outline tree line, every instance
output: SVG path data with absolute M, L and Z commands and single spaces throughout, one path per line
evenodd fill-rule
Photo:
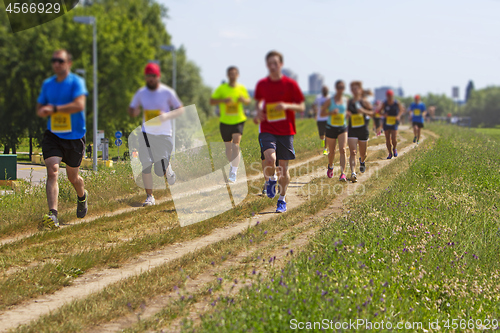
M 11 148 L 14 154 L 20 140 L 27 137 L 35 144 L 39 144 L 46 126 L 46 121 L 35 116 L 36 101 L 43 81 L 53 75 L 50 60 L 54 50 L 64 48 L 73 54 L 73 73 L 77 69 L 84 69 L 86 73 L 86 85 L 89 92 L 86 109 L 88 130 L 92 128 L 93 106 L 92 26 L 73 22 L 73 16 L 95 16 L 97 21 L 98 65 L 98 119 L 99 129 L 104 130 L 108 138 L 119 129 L 126 136 L 136 127 L 140 125 L 140 119 L 131 119 L 126 111 L 131 99 L 138 88 L 144 85 L 143 69 L 147 61 L 158 60 L 162 71 L 162 82 L 171 85 L 172 79 L 172 54 L 159 49 L 161 45 L 170 45 L 171 37 L 162 21 L 168 18 L 167 8 L 153 0 L 97 0 L 78 6 L 65 15 L 40 26 L 12 34 L 3 3 L 0 4 L 0 83 L 0 145 L 4 147 L 4 153 L 8 153 Z M 185 47 L 180 47 L 177 51 L 177 93 L 185 105 L 196 104 L 202 122 L 210 115 L 211 109 L 208 103 L 211 89 L 203 83 L 199 67 L 187 58 Z M 87 143 L 92 139 L 92 131 L 87 130 Z

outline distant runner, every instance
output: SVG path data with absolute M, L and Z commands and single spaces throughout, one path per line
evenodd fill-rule
M 353 97 L 348 102 L 348 111 L 347 115 L 349 119 L 348 126 L 348 142 L 350 153 L 350 159 L 351 177 L 350 179 L 353 183 L 357 181 L 357 175 L 355 171 L 357 150 L 358 144 L 360 156 L 359 158 L 360 164 L 360 172 L 362 173 L 366 171 L 365 162 L 367 154 L 367 143 L 369 136 L 368 122 L 369 118 L 367 117 L 373 115 L 371 104 L 364 99 L 363 98 L 363 90 L 361 81 L 353 81 L 350 85 Z
M 44 118 L 49 117 L 46 131 L 43 137 L 42 146 L 43 156 L 47 171 L 47 177 L 46 190 L 49 213 L 44 215 L 42 221 L 44 226 L 54 229 L 59 227 L 58 214 L 58 196 L 59 192 L 58 181 L 59 165 L 61 161 L 66 163 L 66 173 L 69 180 L 77 192 L 77 209 L 76 214 L 79 219 L 86 216 L 88 208 L 88 194 L 84 187 L 84 180 L 79 174 L 79 168 L 85 152 L 85 136 L 86 132 L 85 115 L 85 109 L 86 97 L 88 93 L 83 80 L 71 72 L 72 60 L 71 54 L 65 50 L 59 50 L 54 52 L 51 59 L 52 67 L 55 75 L 45 80 L 43 84 L 37 102 L 37 115 Z
M 181 108 L 183 106 L 174 90 L 160 82 L 160 69 L 158 65 L 154 63 L 148 63 L 145 68 L 145 75 L 146 85 L 138 90 L 134 96 L 128 110 L 129 115 L 133 117 L 140 116 L 142 107 L 143 112 L 142 127 L 142 134 L 144 138 L 139 139 L 139 149 L 138 156 L 141 163 L 143 165 L 142 176 L 147 197 L 142 206 L 155 205 L 155 199 L 152 192 L 153 186 L 152 165 L 154 165 L 155 173 L 159 176 L 165 176 L 169 185 L 173 185 L 176 179 L 175 174 L 170 165 L 170 158 L 173 149 L 172 126 L 172 122 L 166 114 L 173 115 L 172 110 Z M 156 151 L 159 147 L 163 147 L 161 151 Z
M 274 198 L 276 194 L 276 184 L 279 176 L 280 196 L 278 200 L 276 212 L 283 213 L 287 211 L 285 198 L 290 178 L 288 167 L 289 160 L 295 159 L 295 152 L 293 144 L 293 140 L 296 133 L 295 118 L 295 112 L 305 112 L 304 97 L 297 83 L 292 79 L 282 75 L 283 55 L 276 51 L 271 51 L 265 57 L 269 76 L 259 81 L 256 86 L 255 95 L 258 113 L 257 117 L 260 121 L 259 136 L 259 141 L 261 148 L 261 159 L 265 161 L 263 165 L 263 171 L 267 179 L 266 190 L 268 198 Z M 277 159 L 279 160 L 278 177 L 275 176 L 275 164 Z
M 394 94 L 392 90 L 388 90 L 386 93 L 387 100 L 382 104 L 382 113 L 384 116 L 384 131 L 386 139 L 386 146 L 389 154 L 387 159 L 392 159 L 393 156 L 398 158 L 397 147 L 397 135 L 398 127 L 400 120 L 401 116 L 404 111 L 399 102 L 394 99 Z
M 374 108 L 375 110 L 373 120 L 374 118 L 374 133 L 375 133 L 377 137 L 381 135 L 382 132 L 383 120 L 381 113 L 382 104 L 380 101 L 376 101 Z
M 414 133 L 414 137 L 413 142 L 419 144 L 421 134 L 421 130 L 424 126 L 424 119 L 426 112 L 426 108 L 425 104 L 421 102 L 421 99 L 419 95 L 415 95 L 415 101 L 411 103 L 410 108 L 409 108 L 412 113 L 412 125 Z
M 333 175 L 333 164 L 335 156 L 336 144 L 338 138 L 338 142 L 340 157 L 340 164 L 341 174 L 339 180 L 343 182 L 348 181 L 345 174 L 346 162 L 346 153 L 347 139 L 348 135 L 347 130 L 346 112 L 347 108 L 347 97 L 344 96 L 345 85 L 343 81 L 339 80 L 335 84 L 336 93 L 322 105 L 322 115 L 327 117 L 326 134 L 326 140 L 329 151 L 328 157 L 327 176 L 332 179 Z
M 236 182 L 237 171 L 239 164 L 240 143 L 246 118 L 245 113 L 243 108 L 243 104 L 249 104 L 251 100 L 245 87 L 237 82 L 239 75 L 239 71 L 237 67 L 232 66 L 227 69 L 227 75 L 230 83 L 223 83 L 216 89 L 211 98 L 210 105 L 219 105 L 220 115 L 220 132 L 226 148 L 226 155 L 231 164 L 228 178 L 230 182 Z
M 322 112 L 322 107 L 325 101 L 329 100 L 329 90 L 327 86 L 323 86 L 322 93 L 317 96 L 315 101 L 313 105 L 314 113 L 316 114 L 316 118 L 319 135 L 321 142 L 321 146 L 323 149 L 323 154 L 327 156 L 328 152 L 325 140 L 326 127 L 327 123 L 328 116 L 323 116 L 321 110 Z

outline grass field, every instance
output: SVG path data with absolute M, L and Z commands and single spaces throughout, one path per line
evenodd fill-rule
M 500 140 L 500 127 L 495 127 L 497 128 L 474 128 L 474 129 L 476 132 L 484 134 L 494 138 L 496 140 Z
M 471 331 L 472 325 L 491 323 L 500 317 L 500 271 L 498 267 L 498 254 L 500 250 L 500 173 L 500 143 L 466 129 L 431 126 L 441 136 L 434 146 L 421 145 L 419 156 L 404 156 L 411 165 L 407 171 L 393 179 L 388 175 L 382 176 L 383 189 L 361 201 L 350 201 L 348 214 L 325 221 L 325 226 L 307 249 L 290 262 L 284 269 L 261 281 L 257 280 L 232 300 L 222 299 L 209 314 L 205 315 L 197 332 L 279 332 L 288 330 L 299 322 L 320 322 L 325 319 L 341 322 L 363 318 L 372 322 L 411 323 L 422 322 L 425 329 L 429 329 L 429 322 L 438 320 L 442 330 Z M 398 165 L 390 165 L 387 171 L 390 175 Z M 192 331 L 187 322 L 184 331 Z
M 249 183 L 250 194 L 244 202 L 235 209 L 203 222 L 181 229 L 176 220 L 172 201 L 166 201 L 156 206 L 137 211 L 130 211 L 107 217 L 98 217 L 101 213 L 131 206 L 143 200 L 142 190 L 136 187 L 130 176 L 130 170 L 126 164 L 119 164 L 117 169 L 86 175 L 86 182 L 93 184 L 88 188 L 91 195 L 90 208 L 95 219 L 87 223 L 77 224 L 55 231 L 42 231 L 0 247 L 0 321 L 2 311 L 6 311 L 41 295 L 50 294 L 71 285 L 76 278 L 111 268 L 117 270 L 140 255 L 204 236 L 217 229 L 230 227 L 234 222 L 246 219 L 275 202 L 255 195 L 260 189 L 263 180 L 259 179 Z M 297 236 L 316 225 L 301 226 L 308 217 L 325 208 L 334 197 L 326 197 L 318 194 L 310 197 L 306 203 L 284 215 L 274 217 L 265 228 L 250 228 L 242 234 L 214 244 L 132 278 L 126 279 L 86 298 L 70 303 L 30 324 L 16 330 L 22 332 L 69 332 L 88 331 L 90 327 L 126 315 L 132 311 L 139 311 L 148 300 L 188 283 L 189 277 L 195 277 L 211 267 L 216 267 L 237 256 L 239 252 L 254 249 L 261 256 L 270 256 L 276 249 L 285 246 Z M 2 198 L 7 203 L 0 231 L 1 238 L 25 232 L 35 231 L 41 208 L 45 206 L 44 188 L 30 188 L 26 186 L 14 195 Z M 314 120 L 298 121 L 297 152 L 299 160 L 318 155 L 320 151 Z M 187 297 L 186 302 L 176 302 L 160 313 L 170 320 L 186 314 L 190 304 L 207 296 L 207 288 Z M 261 161 L 257 144 L 257 127 L 248 123 L 246 133 L 248 142 L 241 143 L 246 163 Z M 67 181 L 61 180 L 62 217 L 71 220 L 74 207 L 71 188 Z M 218 123 L 207 123 L 207 143 L 219 140 Z M 217 274 L 225 279 L 240 279 L 244 270 L 229 268 Z M 137 331 L 143 331 L 158 326 L 158 322 L 141 321 Z M 319 167 L 325 168 L 326 157 L 309 164 L 306 173 Z M 369 161 L 386 158 L 383 151 L 370 151 Z M 400 149 L 410 144 L 411 133 L 403 131 L 402 136 L 406 141 L 402 142 Z M 313 180 L 312 184 L 318 184 L 327 178 L 321 171 L 322 176 Z M 383 139 L 377 138 L 369 141 L 370 146 L 381 144 Z M 249 254 L 247 260 L 249 266 L 257 259 Z M 168 197 L 168 191 L 163 191 L 159 197 Z M 216 282 L 212 288 L 219 291 L 220 287 Z M 397 173 L 387 175 L 387 179 L 392 179 Z

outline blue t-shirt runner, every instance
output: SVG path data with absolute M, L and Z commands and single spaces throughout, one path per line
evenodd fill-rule
M 38 103 L 42 105 L 56 105 L 54 106 L 64 105 L 73 102 L 77 97 L 88 94 L 84 81 L 75 74 L 70 72 L 64 80 L 60 82 L 57 81 L 57 77 L 53 76 L 44 81 L 40 94 L 38 98 Z M 80 139 L 84 137 L 86 132 L 85 111 L 81 110 L 80 112 L 70 114 L 68 113 L 57 112 L 48 118 L 47 130 L 62 139 L 71 140 Z
M 417 102 L 412 102 L 409 108 L 412 113 L 412 122 L 415 123 L 424 123 L 424 119 L 423 115 L 426 110 L 426 106 L 423 102 L 415 103 Z

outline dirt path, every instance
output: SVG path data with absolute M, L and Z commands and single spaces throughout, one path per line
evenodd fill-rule
M 2 332 L 34 320 L 43 315 L 56 310 L 63 305 L 74 300 L 81 299 L 91 294 L 99 291 L 111 284 L 154 268 L 211 244 L 230 238 L 247 229 L 252 223 L 251 219 L 245 219 L 223 228 L 214 229 L 210 234 L 193 240 L 168 246 L 161 250 L 143 254 L 137 259 L 123 265 L 119 270 L 113 269 L 92 270 L 73 281 L 71 285 L 52 294 L 43 296 L 22 304 L 0 314 L 0 331 Z M 324 175 L 325 169 L 319 169 L 314 172 L 293 179 L 287 195 L 287 204 L 289 211 L 307 201 L 307 196 L 301 191 L 302 185 L 307 184 L 312 180 Z M 368 172 L 359 178 L 358 183 L 347 186 L 349 190 L 338 196 L 333 202 L 340 208 L 345 197 L 353 194 L 369 178 L 371 167 Z M 255 215 L 253 219 L 258 219 L 262 224 L 276 215 L 273 206 Z M 302 165 L 325 157 L 321 155 L 303 162 Z M 414 146 L 409 146 L 399 153 L 403 154 L 410 150 Z M 256 180 L 262 176 L 255 176 Z M 382 162 L 388 163 L 390 159 Z M 293 166 L 298 167 L 300 163 Z

